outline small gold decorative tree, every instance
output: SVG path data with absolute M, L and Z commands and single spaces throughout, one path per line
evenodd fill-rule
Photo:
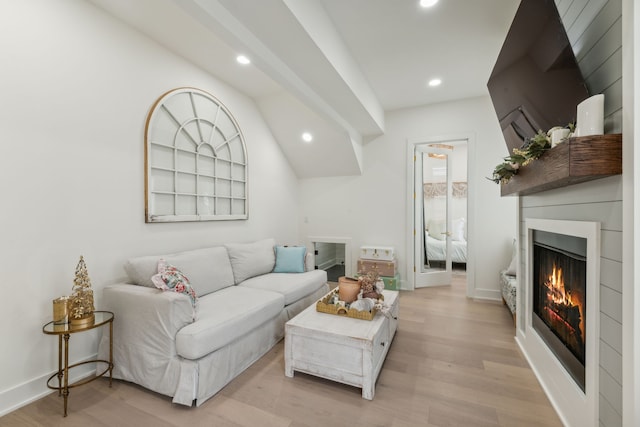
M 76 268 L 73 289 L 73 294 L 70 299 L 70 323 L 75 326 L 90 324 L 94 321 L 94 307 L 93 292 L 91 288 L 91 283 L 83 256 L 81 256 Z

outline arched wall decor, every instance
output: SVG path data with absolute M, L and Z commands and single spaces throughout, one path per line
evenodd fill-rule
M 147 119 L 145 133 L 145 212 L 146 222 L 206 221 L 215 220 L 236 220 L 248 218 L 247 181 L 248 171 L 247 152 L 243 136 L 237 123 L 227 108 L 218 100 L 207 92 L 193 88 L 178 88 L 165 93 L 154 104 Z

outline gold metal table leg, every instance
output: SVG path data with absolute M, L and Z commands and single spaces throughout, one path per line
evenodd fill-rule
M 112 387 L 112 380 L 113 360 L 113 350 L 112 352 L 113 344 L 113 318 L 109 323 L 109 387 Z
M 64 406 L 64 417 L 68 416 L 67 415 L 67 406 L 69 391 L 69 387 L 68 380 L 69 382 L 68 353 L 68 345 L 70 334 L 64 334 L 64 386 L 63 390 Z
M 62 337 L 60 334 L 58 337 L 58 375 L 57 373 L 58 381 L 58 396 L 61 396 L 62 392 L 62 380 L 63 376 L 62 365 Z

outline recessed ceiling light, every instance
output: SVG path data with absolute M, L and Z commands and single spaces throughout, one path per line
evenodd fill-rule
M 438 86 L 442 83 L 441 79 L 437 78 L 436 78 L 429 80 L 428 84 L 430 87 L 434 87 Z
M 420 6 L 424 8 L 426 8 L 434 6 L 438 1 L 439 0 L 420 0 Z
M 307 142 L 311 142 L 313 139 L 313 135 L 308 132 L 304 132 L 302 135 L 302 137 L 303 141 Z
M 238 55 L 236 59 L 239 64 L 246 65 L 251 63 L 250 59 L 244 55 Z

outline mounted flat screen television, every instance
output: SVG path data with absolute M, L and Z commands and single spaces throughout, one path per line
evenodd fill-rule
M 565 126 L 570 123 L 575 123 L 576 106 L 590 95 L 579 68 L 556 6 L 554 0 L 522 0 L 517 11 L 487 85 L 509 152 L 522 146 L 526 139 L 532 137 L 540 130 L 547 131 L 555 126 Z

